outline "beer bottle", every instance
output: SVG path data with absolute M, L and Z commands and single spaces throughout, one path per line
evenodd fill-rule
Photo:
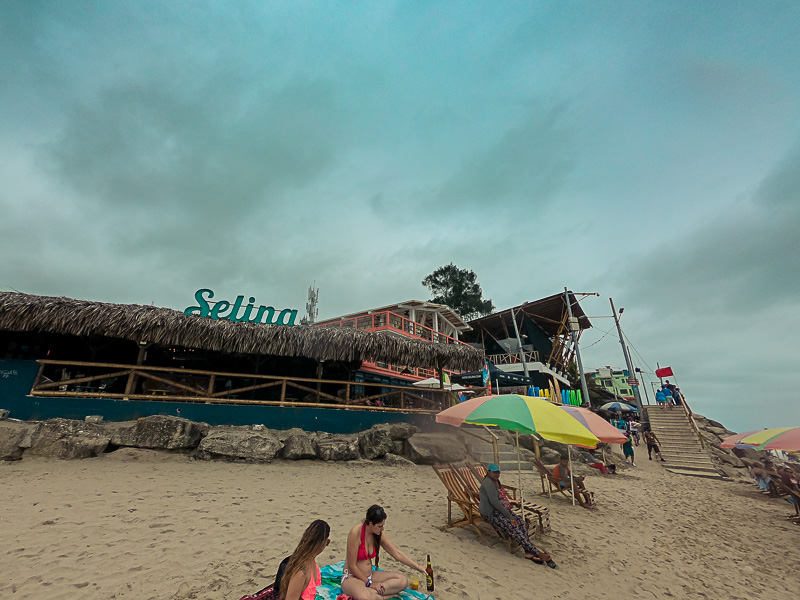
M 427 554 L 427 566 L 425 572 L 426 572 L 427 590 L 429 592 L 434 592 L 434 576 L 432 567 L 431 563 L 430 554 Z

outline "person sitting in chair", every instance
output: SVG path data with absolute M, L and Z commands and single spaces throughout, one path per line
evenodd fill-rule
M 505 491 L 500 483 L 500 467 L 493 463 L 488 465 L 486 474 L 480 486 L 480 498 L 479 511 L 485 521 L 516 542 L 524 549 L 526 559 L 539 564 L 546 564 L 553 569 L 557 566 L 549 554 L 539 551 L 531 541 L 526 530 L 522 519 L 512 512 L 510 502 Z
M 584 477 L 573 475 L 570 479 L 569 458 L 562 456 L 558 465 L 556 465 L 553 471 L 553 475 L 561 487 L 569 490 L 573 490 L 573 481 L 575 489 L 573 495 L 583 507 L 588 508 L 593 504 L 593 494 L 585 489 L 584 482 Z

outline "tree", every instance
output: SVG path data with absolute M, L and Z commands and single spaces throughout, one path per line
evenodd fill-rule
M 452 263 L 437 269 L 422 280 L 422 285 L 428 288 L 434 296 L 430 301 L 441 304 L 445 304 L 467 320 L 490 314 L 495 308 L 491 300 L 482 298 L 482 288 L 476 281 L 477 275 L 472 271 L 459 268 Z

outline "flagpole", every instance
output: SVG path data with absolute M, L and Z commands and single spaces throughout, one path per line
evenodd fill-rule
M 629 375 L 627 376 L 635 378 L 635 372 L 634 372 L 624 339 L 616 310 L 613 301 L 613 299 L 609 298 L 613 315 L 618 332 L 620 343 L 622 347 L 624 359 L 625 359 Z M 640 415 L 643 409 L 639 392 L 638 385 L 632 387 Z M 625 309 L 620 309 L 621 311 Z
M 567 445 L 569 459 L 570 481 L 571 485 L 572 503 L 573 507 L 575 504 L 575 490 L 574 485 L 573 466 L 571 452 L 571 445 Z

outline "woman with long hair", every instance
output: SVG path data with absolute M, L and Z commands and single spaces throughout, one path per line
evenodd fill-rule
M 280 597 L 285 600 L 314 600 L 321 577 L 320 570 L 316 562 L 316 557 L 323 552 L 330 542 L 330 526 L 324 520 L 315 520 L 307 528 L 287 564 L 279 585 Z
M 341 586 L 343 593 L 355 600 L 382 600 L 397 594 L 408 587 L 408 578 L 403 574 L 377 570 L 379 562 L 379 549 L 383 549 L 397 561 L 421 573 L 425 572 L 423 568 L 394 546 L 387 536 L 384 530 L 387 515 L 383 508 L 374 504 L 367 511 L 364 521 L 356 525 L 350 530 L 347 540 L 347 551 Z

